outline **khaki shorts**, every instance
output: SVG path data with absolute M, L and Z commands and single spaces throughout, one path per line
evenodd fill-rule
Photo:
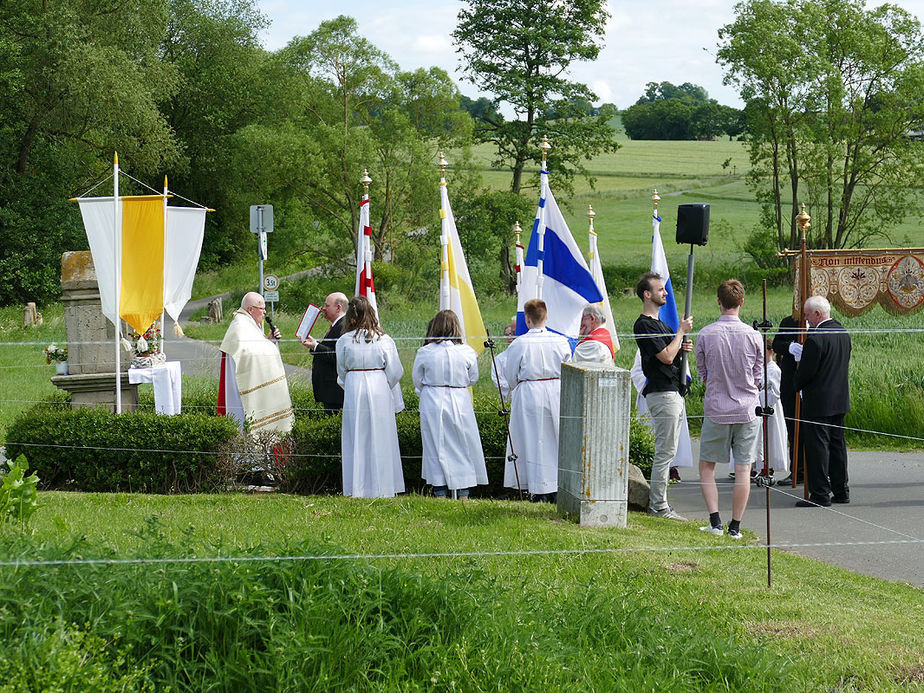
M 700 461 L 722 464 L 727 464 L 730 459 L 730 451 L 734 452 L 735 464 L 750 466 L 756 458 L 758 438 L 761 431 L 761 422 L 759 417 L 749 422 L 736 424 L 718 424 L 704 417 L 700 442 Z

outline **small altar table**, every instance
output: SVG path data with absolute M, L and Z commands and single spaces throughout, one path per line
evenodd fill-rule
M 153 387 L 155 403 L 155 411 L 159 414 L 173 415 L 181 412 L 182 399 L 181 363 L 177 361 L 169 361 L 160 366 L 144 368 L 128 368 L 129 382 L 133 384 L 144 383 L 152 383 Z

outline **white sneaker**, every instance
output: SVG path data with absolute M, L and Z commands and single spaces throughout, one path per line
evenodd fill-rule
M 662 510 L 654 510 L 649 507 L 648 510 L 648 514 L 667 519 L 679 521 L 687 521 L 687 518 L 684 517 L 675 512 L 672 507 L 669 506 Z
M 715 527 L 711 525 L 708 525 L 699 527 L 700 531 L 701 531 L 717 536 L 724 536 L 724 531 L 722 527 Z
M 742 539 L 743 537 L 740 531 L 737 530 L 727 529 L 726 536 L 733 539 Z

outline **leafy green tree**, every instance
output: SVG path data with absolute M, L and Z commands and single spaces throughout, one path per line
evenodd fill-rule
M 323 23 L 308 36 L 295 38 L 273 58 L 289 106 L 278 122 L 254 123 L 235 133 L 237 163 L 234 167 L 237 188 L 278 201 L 291 227 L 292 250 L 297 245 L 312 260 L 341 261 L 354 250 L 358 228 L 362 188 L 358 181 L 365 168 L 371 176 L 373 242 L 378 260 L 395 255 L 406 233 L 426 224 L 436 203 L 436 154 L 439 148 L 471 137 L 471 118 L 459 108 L 460 95 L 445 71 L 435 68 L 402 73 L 388 56 L 359 34 L 354 19 L 343 16 Z M 259 155 L 263 164 L 256 170 L 243 167 Z
M 170 187 L 217 210 L 208 216 L 200 266 L 207 267 L 230 259 L 252 240 L 248 230 L 247 205 L 262 201 L 236 199 L 225 175 L 232 165 L 232 144 L 234 133 L 254 121 L 272 119 L 279 110 L 279 96 L 271 87 L 276 76 L 268 65 L 268 55 L 259 44 L 258 33 L 268 22 L 255 8 L 253 0 L 169 0 L 167 21 L 160 45 L 161 56 L 175 69 L 179 83 L 178 90 L 159 106 L 183 150 L 184 162 L 170 172 Z M 261 165 L 258 157 L 247 166 Z
M 645 102 L 629 107 L 623 114 L 622 122 L 627 135 L 633 139 L 664 140 L 685 140 L 694 139 L 695 133 L 693 121 L 695 108 L 676 98 L 671 98 Z
M 645 92 L 636 103 L 638 105 L 659 100 L 676 99 L 688 105 L 697 105 L 711 102 L 706 91 L 703 87 L 687 82 L 679 86 L 667 81 L 658 83 L 654 82 L 647 83 Z
M 167 14 L 164 1 L 103 3 L 92 0 L 72 0 L 50 3 L 8 0 L 0 4 L 0 80 L 5 98 L 0 99 L 0 243 L 5 251 L 0 256 L 0 304 L 32 298 L 43 302 L 59 292 L 60 254 L 66 250 L 87 248 L 78 210 L 68 198 L 83 191 L 103 175 L 117 149 L 124 166 L 138 176 L 153 175 L 181 158 L 175 139 L 156 105 L 176 91 L 176 71 L 158 55 L 158 41 Z
M 592 101 L 596 98 L 587 85 L 567 80 L 567 71 L 574 61 L 593 61 L 599 53 L 608 15 L 605 0 L 468 0 L 458 14 L 458 23 L 453 35 L 465 77 L 481 91 L 492 94 L 496 105 L 505 104 L 513 113 L 514 118 L 502 120 L 486 115 L 476 121 L 475 134 L 480 141 L 494 143 L 497 154 L 495 165 L 512 168 L 511 190 L 517 194 L 523 185 L 523 173 L 527 163 L 541 162 L 539 146 L 542 136 L 547 135 L 554 143 L 548 160 L 555 171 L 558 185 L 567 188 L 575 172 L 588 173 L 580 161 L 603 152 L 615 151 L 617 146 L 606 115 L 591 116 L 573 106 L 581 101 Z M 564 116 L 551 121 L 546 114 L 553 109 Z
M 739 4 L 735 21 L 721 29 L 718 61 L 725 69 L 727 82 L 736 85 L 746 104 L 752 169 L 748 181 L 762 205 L 763 222 L 776 233 L 778 247 L 795 247 L 799 239 L 795 221 L 799 202 L 806 202 L 814 221 L 807 242 L 811 247 L 860 247 L 920 208 L 920 197 L 907 182 L 919 180 L 924 172 L 924 146 L 907 135 L 924 120 L 924 43 L 919 22 L 904 10 L 890 4 L 868 10 L 860 0 L 785 0 L 747 0 Z

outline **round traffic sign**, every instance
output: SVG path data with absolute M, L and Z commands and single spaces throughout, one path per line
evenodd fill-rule
M 264 274 L 263 285 L 264 289 L 269 291 L 276 290 L 279 285 L 279 279 L 276 275 L 272 274 Z

